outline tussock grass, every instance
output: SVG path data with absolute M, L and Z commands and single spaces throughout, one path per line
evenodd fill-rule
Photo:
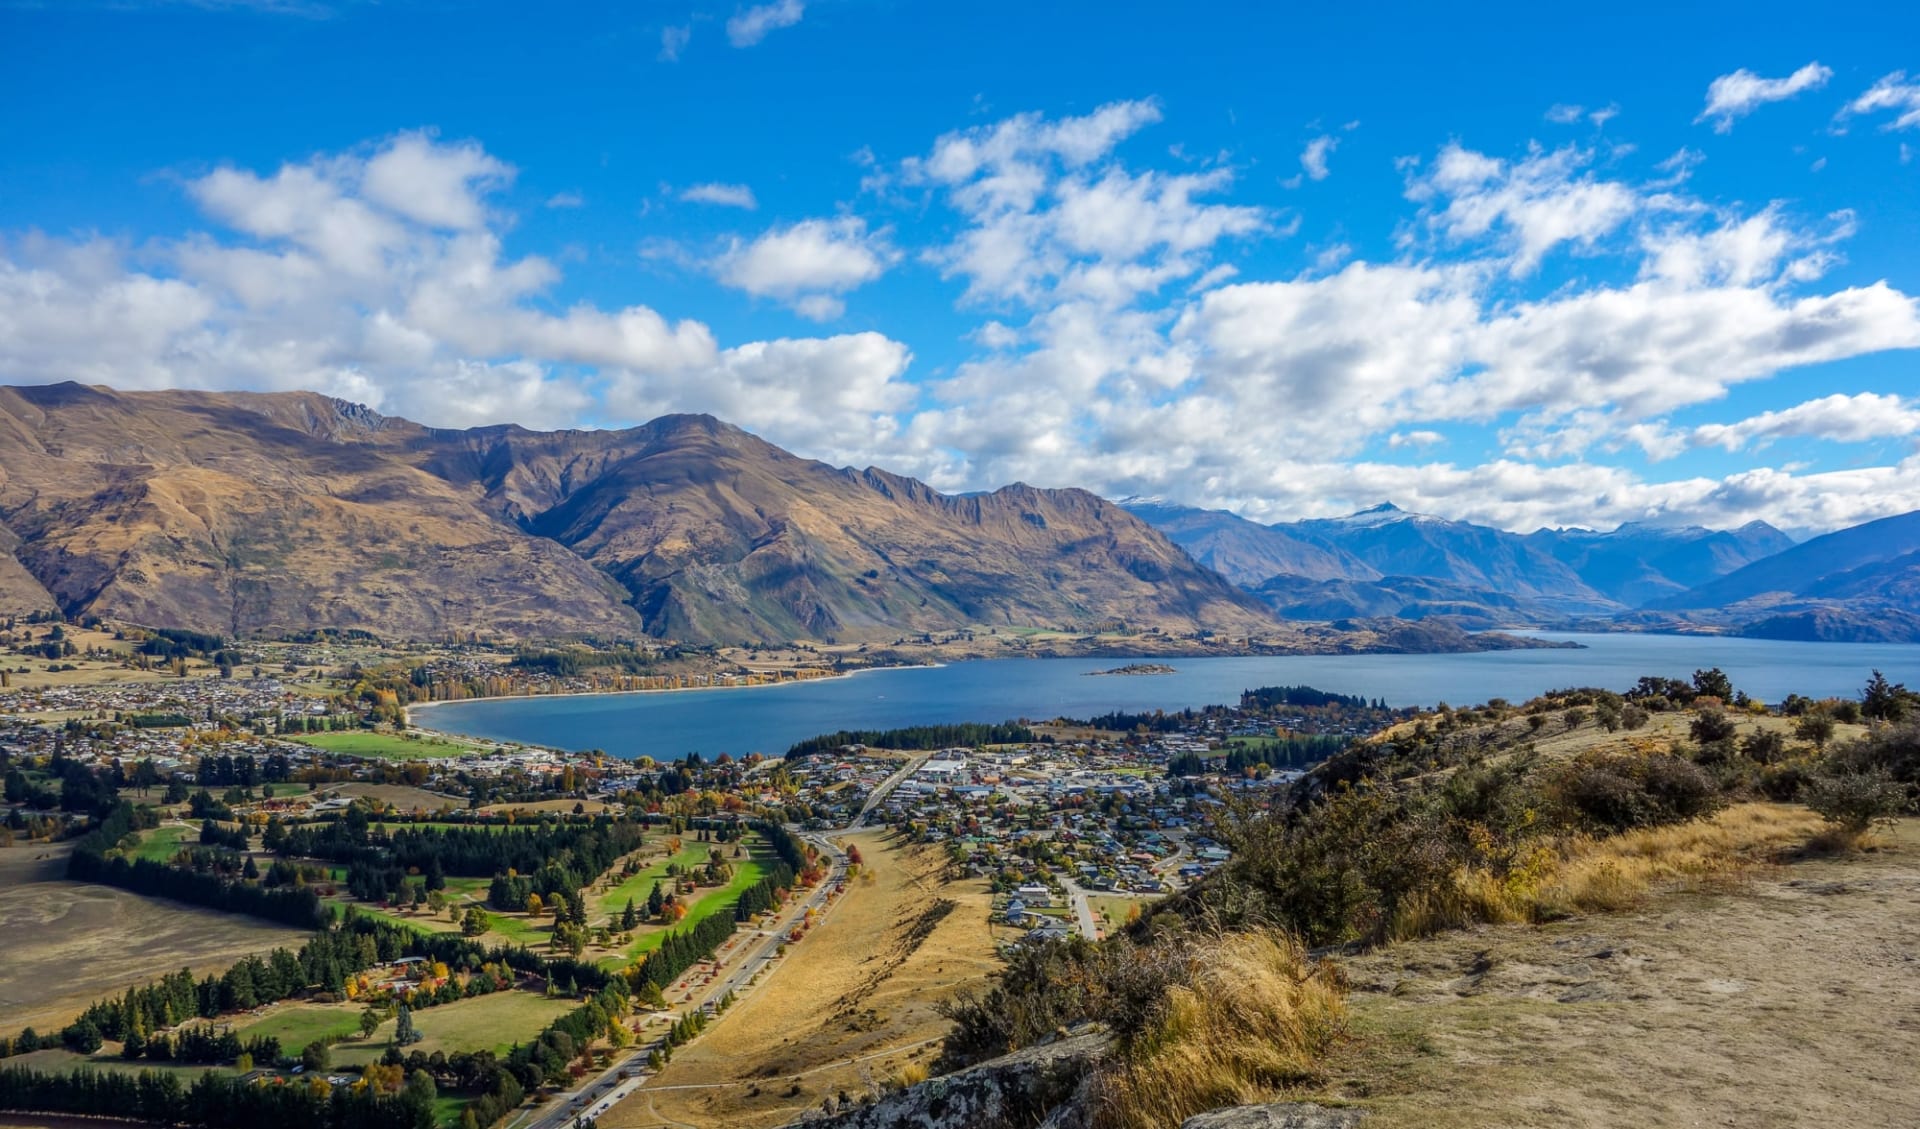
M 1456 871 L 1450 884 L 1405 903 L 1388 932 L 1392 940 L 1408 940 L 1464 925 L 1547 921 L 1574 912 L 1616 912 L 1637 906 L 1651 890 L 1679 883 L 1733 882 L 1785 851 L 1816 844 L 1832 831 L 1813 811 L 1794 805 L 1753 803 L 1730 806 L 1709 818 L 1630 831 L 1602 838 L 1575 836 L 1556 847 L 1541 845 L 1502 876 L 1478 868 Z
M 1171 988 L 1149 1023 L 1093 1080 L 1093 1129 L 1140 1129 L 1176 1125 L 1191 1115 L 1221 1106 L 1263 1100 L 1278 1089 L 1310 1080 L 1345 1025 L 1344 989 L 1333 966 L 1310 961 L 1302 945 L 1284 933 L 1263 930 L 1212 937 L 1195 944 L 1189 978 Z

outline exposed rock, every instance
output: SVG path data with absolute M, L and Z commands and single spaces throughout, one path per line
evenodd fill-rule
M 1183 1122 L 1180 1129 L 1353 1129 L 1366 1115 L 1364 1110 L 1326 1107 L 1313 1103 L 1286 1102 L 1225 1108 L 1198 1115 Z
M 1105 1034 L 1086 1034 L 1019 1051 L 888 1095 L 871 1104 L 830 1115 L 816 1115 L 800 1123 L 811 1129 L 1025 1129 L 1045 1123 L 1063 1128 L 1068 1123 L 1048 1118 L 1075 1096 L 1084 1077 L 1109 1044 Z

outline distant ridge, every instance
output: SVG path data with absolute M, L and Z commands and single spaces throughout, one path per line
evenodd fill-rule
M 1200 566 L 1148 525 L 1088 492 L 1015 486 L 961 498 L 879 469 L 836 468 L 800 458 L 711 416 L 673 415 L 627 430 L 537 432 L 511 425 L 440 431 L 315 393 L 122 392 L 72 383 L 0 389 L 0 592 L 21 613 L 51 606 L 149 624 L 242 634 L 353 626 L 392 636 L 433 637 L 457 631 L 630 636 L 643 632 L 688 641 L 875 640 L 977 624 L 1091 629 L 1100 625 L 1244 634 L 1277 628 L 1261 603 Z

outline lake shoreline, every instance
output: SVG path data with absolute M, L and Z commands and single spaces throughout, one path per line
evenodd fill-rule
M 834 672 L 813 677 L 764 683 L 625 690 L 596 690 L 527 694 L 490 695 L 410 704 L 405 707 L 407 726 L 411 730 L 470 740 L 476 739 L 473 735 L 438 729 L 415 723 L 415 711 L 426 711 L 440 707 L 489 702 L 527 702 L 564 699 L 615 698 L 639 695 L 667 695 L 687 693 L 780 689 L 817 683 L 839 682 L 863 674 L 890 671 L 930 670 L 946 668 L 946 662 L 877 666 Z
M 1643 676 L 1686 677 L 1694 670 L 1720 666 L 1741 689 L 1766 702 L 1792 694 L 1857 697 L 1872 668 L 1880 668 L 1891 680 L 1920 685 L 1920 646 L 1889 644 L 1799 643 L 1636 633 L 1545 633 L 1549 639 L 1586 644 L 1578 649 L 1530 649 L 1442 655 L 1222 656 L 1176 660 L 1176 673 L 1147 677 L 1083 677 L 1085 671 L 1110 669 L 1116 664 L 1086 657 L 952 662 L 942 666 L 872 667 L 868 672 L 927 670 L 927 677 L 856 679 L 836 676 L 807 679 L 804 693 L 691 698 L 660 690 L 500 697 L 466 712 L 419 717 L 436 734 L 577 750 L 603 749 L 615 756 L 672 759 L 688 752 L 777 755 L 797 741 L 840 730 L 878 730 L 928 724 L 995 723 L 1014 719 L 1087 718 L 1110 712 L 1173 711 L 1235 702 L 1246 688 L 1273 685 L 1309 685 L 1328 692 L 1355 694 L 1397 706 L 1475 703 L 1498 697 L 1520 701 L 1559 686 L 1596 686 L 1624 692 Z M 571 701 L 583 697 L 605 697 L 606 702 Z

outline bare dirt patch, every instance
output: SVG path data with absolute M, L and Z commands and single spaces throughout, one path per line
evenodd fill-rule
M 963 985 L 979 985 L 1000 965 L 986 918 L 991 899 L 984 880 L 945 881 L 945 857 L 935 848 L 900 847 L 887 833 L 869 830 L 846 838 L 860 849 L 873 880 L 855 879 L 842 901 L 772 974 L 701 1038 L 679 1051 L 657 1080 L 598 1121 L 608 1129 L 671 1125 L 756 1129 L 788 1123 L 829 1095 L 866 1093 L 931 1061 L 948 1026 L 933 1007 Z
M 64 1026 L 93 1001 L 185 966 L 199 974 L 223 970 L 242 956 L 280 946 L 298 947 L 310 934 L 298 930 L 134 894 L 111 887 L 63 881 L 66 847 L 28 846 L 0 849 L 0 1017 L 8 1034 L 30 1025 L 42 1030 Z
M 1755 874 L 1734 888 L 1676 893 L 1651 899 L 1638 911 L 1541 925 L 1485 927 L 1386 948 L 1349 962 L 1354 1040 L 1334 1061 L 1329 1094 L 1374 1110 L 1371 1126 L 1642 1126 L 1655 1128 L 1703 1125 L 1920 1124 L 1920 1088 L 1912 1080 L 1920 1049 L 1920 821 L 1908 820 L 1866 855 L 1799 858 Z

